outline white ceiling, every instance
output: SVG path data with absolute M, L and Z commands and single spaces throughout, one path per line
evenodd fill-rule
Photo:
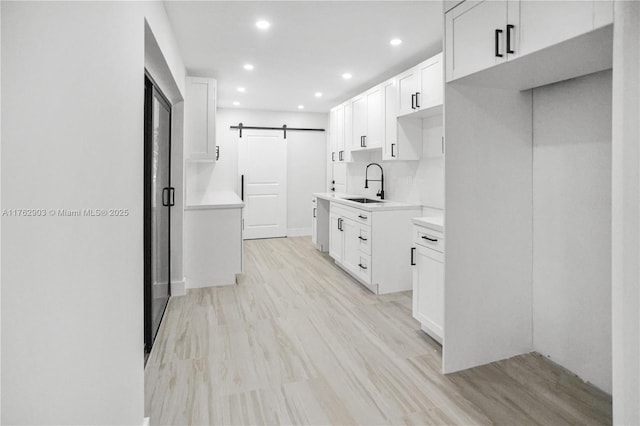
M 189 75 L 217 78 L 218 87 L 218 106 L 225 108 L 244 108 L 286 111 L 298 111 L 297 105 L 304 105 L 304 111 L 324 112 L 343 101 L 441 51 L 442 47 L 442 1 L 169 1 L 165 0 L 165 5 Z M 260 19 L 268 20 L 272 26 L 266 31 L 257 30 L 255 22 Z M 396 47 L 389 45 L 392 38 L 402 38 L 402 44 Z M 255 65 L 253 72 L 242 69 L 245 62 Z M 345 81 L 340 75 L 349 71 L 354 77 Z M 247 88 L 245 93 L 237 92 L 239 86 Z M 313 95 L 318 91 L 324 93 L 321 99 Z M 239 101 L 241 106 L 233 106 L 232 101 Z

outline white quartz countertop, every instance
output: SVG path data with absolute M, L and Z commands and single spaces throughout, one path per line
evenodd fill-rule
M 212 209 L 235 208 L 244 208 L 244 203 L 236 193 L 232 191 L 217 191 L 215 192 L 208 192 L 190 197 L 189 196 L 184 210 L 203 209 Z
M 381 200 L 377 203 L 361 203 L 347 200 L 347 198 L 370 198 L 359 195 L 336 193 L 315 193 L 313 195 L 319 198 L 356 208 L 367 211 L 382 211 L 403 210 L 420 209 L 421 205 L 400 202 L 389 200 Z
M 440 232 L 444 232 L 444 216 L 431 216 L 429 217 L 423 217 L 413 218 L 412 221 L 414 224 L 428 228 Z

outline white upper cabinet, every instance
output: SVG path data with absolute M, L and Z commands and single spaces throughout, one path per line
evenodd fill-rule
M 446 80 L 450 81 L 516 58 L 535 52 L 589 32 L 613 22 L 613 4 L 612 0 L 576 1 L 490 0 L 473 1 L 467 0 L 445 13 L 445 49 L 447 53 Z
M 364 147 L 369 148 L 382 147 L 383 143 L 384 133 L 383 103 L 382 88 L 381 86 L 376 86 L 365 94 L 367 101 L 367 129 L 364 140 Z
M 393 159 L 397 157 L 397 134 L 398 88 L 398 80 L 394 78 L 382 84 L 382 91 L 384 99 L 384 122 L 385 130 L 383 150 L 383 160 Z
M 347 135 L 346 128 L 346 122 L 347 112 L 346 103 L 334 108 L 330 112 L 330 137 L 330 160 L 333 162 L 342 162 L 349 161 L 349 150 L 348 143 L 346 140 Z M 350 121 L 350 105 L 349 107 L 348 113 Z
M 364 147 L 364 141 L 366 137 L 367 129 L 367 98 L 364 94 L 359 96 L 352 101 L 352 144 L 351 149 L 356 150 Z
M 443 102 L 443 58 L 441 52 L 400 75 L 370 89 L 339 106 L 332 109 L 330 115 L 330 130 L 332 135 L 330 139 L 332 158 L 334 162 L 351 161 L 351 152 L 382 148 L 382 156 L 384 160 L 419 160 L 422 155 L 422 130 L 419 119 L 440 113 Z
M 420 84 L 416 99 L 416 105 L 418 110 L 426 110 L 443 104 L 443 75 L 442 52 L 417 66 L 420 77 Z
M 509 3 L 509 16 L 520 16 L 519 27 L 510 28 L 511 37 L 514 39 L 513 44 L 516 55 L 525 55 L 570 38 L 576 35 L 590 31 L 593 27 L 593 2 L 585 1 L 564 1 L 545 2 L 523 1 Z M 510 19 L 509 23 L 515 26 L 516 20 Z
M 506 61 L 504 42 L 507 12 L 507 0 L 483 0 L 481 1 L 466 1 L 445 14 L 445 49 L 447 53 L 446 64 L 446 75 L 448 81 L 485 69 Z
M 329 161 L 334 162 L 338 159 L 336 157 L 337 149 L 336 126 L 336 111 L 337 107 L 330 110 L 329 117 Z
M 346 120 L 350 117 L 349 123 L 345 126 L 351 141 L 351 150 L 355 151 L 373 148 L 378 148 L 382 147 L 384 138 L 383 95 L 381 86 L 377 86 L 354 98 L 350 101 L 351 109 L 346 116 Z
M 376 86 L 363 94 L 355 98 L 352 103 L 352 141 L 351 150 L 357 150 L 382 147 L 384 135 L 383 110 L 383 99 L 381 86 Z
M 216 128 L 215 124 L 216 114 L 216 80 L 207 78 L 187 77 L 186 82 L 185 105 L 185 159 L 193 161 L 216 161 L 216 144 L 215 138 Z
M 415 93 L 418 91 L 417 86 L 418 74 L 415 68 L 413 68 L 401 74 L 397 77 L 398 97 L 398 116 L 409 114 L 415 111 Z
M 384 142 L 382 154 L 383 160 L 419 160 L 422 154 L 422 122 L 420 119 L 406 118 L 398 118 L 398 98 L 399 94 L 397 77 L 382 84 L 384 127 Z
M 351 101 L 348 101 L 343 104 L 344 106 L 344 143 L 342 161 L 346 162 L 351 161 L 351 151 L 353 144 L 353 107 Z
M 430 58 L 413 68 L 401 74 L 397 78 L 398 92 L 398 116 L 402 116 L 430 109 L 443 104 L 443 97 L 442 54 L 440 53 Z

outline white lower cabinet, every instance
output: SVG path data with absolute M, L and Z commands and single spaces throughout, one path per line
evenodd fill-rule
M 184 270 L 187 289 L 216 286 L 236 284 L 236 275 L 241 273 L 243 268 L 242 262 L 243 254 L 242 207 L 186 207 L 184 213 Z
M 359 235 L 360 233 L 359 226 L 356 222 L 349 219 L 343 219 L 342 225 L 344 240 L 344 246 L 343 259 L 342 263 L 345 268 L 359 275 L 362 263 L 360 259 L 361 255 L 359 247 Z M 371 281 L 365 281 L 368 285 Z
M 385 210 L 369 211 L 331 202 L 330 207 L 330 255 L 338 265 L 376 294 L 384 294 L 411 289 L 411 268 L 406 259 L 406 244 L 411 238 L 411 219 L 420 211 L 420 207 L 413 207 L 403 210 Z
M 443 344 L 444 336 L 444 240 L 442 233 L 423 227 L 414 225 L 414 236 L 411 257 L 413 268 L 413 317 L 421 323 L 422 330 L 439 342 Z
M 325 252 L 329 251 L 329 201 L 313 196 L 312 201 L 311 219 L 312 223 L 312 242 L 320 252 Z

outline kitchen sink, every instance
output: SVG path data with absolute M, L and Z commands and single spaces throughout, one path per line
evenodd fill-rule
M 370 203 L 384 203 L 384 201 L 380 200 L 371 199 L 367 198 L 345 198 L 345 200 L 361 203 L 367 204 Z

